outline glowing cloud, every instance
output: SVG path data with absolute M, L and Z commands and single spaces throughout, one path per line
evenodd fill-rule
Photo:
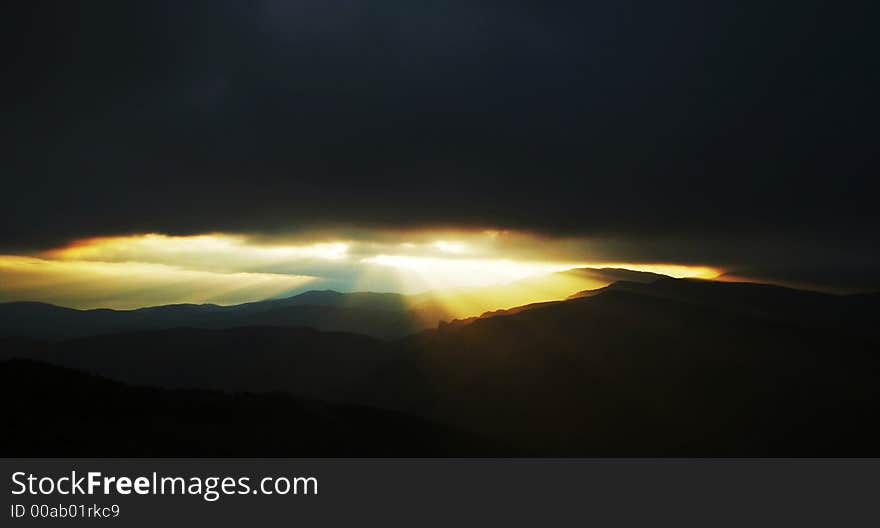
M 579 291 L 607 284 L 559 272 L 578 267 L 613 267 L 683 277 L 713 278 L 721 272 L 713 267 L 664 264 L 597 262 L 588 258 L 588 244 L 579 239 L 554 239 L 510 231 L 477 230 L 473 231 L 439 230 L 435 231 L 383 231 L 311 235 L 293 239 L 215 233 L 187 236 L 149 234 L 81 239 L 66 246 L 30 255 L 0 255 L 0 301 L 33 300 L 83 308 L 101 307 L 128 308 L 180 302 L 230 304 L 301 292 L 307 289 L 336 289 L 342 291 L 388 291 L 415 295 L 412 302 L 439 302 L 452 314 L 463 317 L 532 302 L 560 299 Z
M 545 274 L 577 267 L 573 264 L 559 264 L 535 262 L 518 262 L 506 259 L 476 259 L 446 258 L 380 254 L 372 257 L 362 259 L 362 263 L 388 266 L 398 271 L 403 289 L 409 292 L 446 288 L 475 287 L 506 283 L 538 274 Z
M 444 253 L 459 254 L 463 253 L 467 250 L 467 246 L 465 244 L 458 242 L 452 242 L 441 240 L 437 240 L 432 245 L 440 251 Z
M 223 271 L 238 271 L 251 270 L 292 261 L 327 260 L 334 261 L 346 259 L 349 244 L 337 241 L 295 245 L 261 245 L 249 243 L 246 237 L 237 235 L 215 234 L 188 236 L 170 236 L 158 234 L 146 234 L 134 236 L 97 238 L 79 240 L 65 247 L 45 252 L 41 256 L 56 260 L 114 262 L 141 262 L 160 263 L 187 268 Z

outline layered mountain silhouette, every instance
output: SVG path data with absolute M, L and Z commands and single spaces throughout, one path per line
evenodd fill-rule
M 0 353 L 0 358 L 23 357 L 68 367 L 132 384 L 181 389 L 195 388 L 234 391 L 263 392 L 283 391 L 294 395 L 339 401 L 352 382 L 391 360 L 392 349 L 384 346 L 380 341 L 364 335 L 322 332 L 307 328 L 263 327 L 243 327 L 218 330 L 186 328 L 100 335 L 61 342 L 42 342 L 12 338 L 5 341 L 3 348 L 12 352 Z
M 328 290 L 307 292 L 281 299 L 273 299 L 230 306 L 185 304 L 168 305 L 129 310 L 94 309 L 81 310 L 34 302 L 0 303 L 0 336 L 28 337 L 38 339 L 67 339 L 113 333 L 186 327 L 210 329 L 220 329 L 253 326 L 307 327 L 325 331 L 358 333 L 379 338 L 399 338 L 422 330 L 436 327 L 438 322 L 451 320 L 463 314 L 478 315 L 486 310 L 514 306 L 518 299 L 526 299 L 540 292 L 549 299 L 563 298 L 579 289 L 602 286 L 617 280 L 654 280 L 658 275 L 626 270 L 585 268 L 525 279 L 508 285 L 413 295 L 365 292 L 344 293 Z
M 71 370 L 29 360 L 0 361 L 0 394 L 5 402 L 17 402 L 5 407 L 0 453 L 21 456 L 85 456 L 96 457 L 167 456 L 198 457 L 255 454 L 278 457 L 295 456 L 485 456 L 517 453 L 507 447 L 467 433 L 392 412 L 355 406 L 328 405 L 312 401 L 295 399 L 283 394 L 256 394 L 195 390 L 164 390 L 131 386 Z
M 873 326 L 880 300 L 876 295 L 831 295 L 763 285 L 639 276 L 623 278 L 610 286 L 577 293 L 562 301 L 537 303 L 420 330 L 400 339 L 381 339 L 355 334 L 276 326 L 144 330 L 53 341 L 9 336 L 3 342 L 3 355 L 63 366 L 134 385 L 159 387 L 151 392 L 167 403 L 194 391 L 273 392 L 333 408 L 368 407 L 380 414 L 471 435 L 475 449 L 444 450 L 446 435 L 422 444 L 415 454 L 446 452 L 485 454 L 484 446 L 500 446 L 496 454 L 513 453 L 540 456 L 877 456 L 880 452 L 880 428 L 876 425 L 880 402 L 878 338 Z M 212 427 L 266 429 L 281 405 L 251 423 L 218 420 Z M 50 382 L 35 389 L 19 384 L 22 394 L 38 392 L 60 397 L 79 388 L 55 388 Z M 230 447 L 238 456 L 257 456 L 278 451 L 262 450 L 257 443 Z M 214 392 L 217 409 L 233 404 L 234 395 Z M 360 296 L 367 311 L 373 302 L 396 302 L 394 297 Z M 329 453 L 300 445 L 294 454 Z M 116 392 L 149 390 L 113 384 Z M 350 453 L 334 443 L 329 455 Z M 297 300 L 276 300 L 280 309 Z M 243 304 L 235 310 L 263 310 Z M 255 407 L 263 396 L 250 396 Z M 197 408 L 190 419 L 200 420 Z M 342 295 L 320 292 L 315 296 Z
M 448 314 L 432 306 L 410 307 L 405 296 L 385 293 L 341 293 L 333 291 L 310 291 L 290 298 L 261 301 L 231 306 L 180 304 L 129 310 L 78 310 L 41 303 L 17 302 L 0 304 L 0 335 L 52 339 L 64 339 L 112 333 L 185 327 L 212 329 L 259 325 L 306 327 L 331 331 L 355 332 L 378 337 L 400 337 L 434 325 Z
M 488 317 L 412 337 L 400 345 L 407 350 L 404 360 L 364 386 L 364 398 L 377 393 L 372 387 L 388 387 L 387 396 L 402 391 L 409 397 L 379 403 L 503 438 L 517 438 L 519 447 L 546 455 L 687 456 L 797 456 L 875 453 L 879 433 L 874 418 L 880 408 L 878 343 L 851 332 L 850 320 L 817 328 L 809 321 L 797 325 L 757 316 L 735 304 L 721 309 L 654 294 L 640 294 L 613 287 L 594 295 L 536 307 L 503 316 Z M 839 303 L 864 308 L 863 299 L 828 299 L 830 314 L 839 314 Z M 667 280 L 657 286 L 661 291 L 690 290 L 694 282 Z M 698 283 L 700 287 L 716 290 L 722 298 L 739 286 L 720 283 Z M 787 297 L 791 292 L 780 289 L 771 292 Z M 876 304 L 859 319 L 877 312 Z
M 627 292 L 644 296 L 666 299 L 718 310 L 730 314 L 744 315 L 809 328 L 822 328 L 846 334 L 855 334 L 876 340 L 880 335 L 874 326 L 880 296 L 873 294 L 836 295 L 794 289 L 765 284 L 739 283 L 662 278 L 648 283 L 625 281 L 616 282 L 600 290 L 591 290 L 575 293 L 570 299 L 593 296 L 602 291 Z

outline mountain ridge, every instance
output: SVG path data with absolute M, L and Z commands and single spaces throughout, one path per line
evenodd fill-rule
M 308 326 L 324 330 L 360 333 L 383 339 L 395 339 L 423 330 L 435 328 L 440 322 L 457 319 L 452 306 L 467 306 L 477 314 L 484 313 L 479 307 L 492 303 L 490 311 L 501 309 L 516 309 L 519 305 L 505 304 L 547 289 L 546 297 L 561 299 L 577 290 L 577 286 L 625 277 L 640 280 L 652 280 L 660 275 L 613 268 L 576 268 L 571 270 L 516 281 L 508 285 L 449 292 L 432 292 L 408 295 L 384 292 L 341 292 L 334 290 L 313 290 L 282 298 L 274 298 L 226 306 L 208 303 L 200 304 L 182 303 L 121 310 L 102 308 L 84 310 L 30 301 L 0 302 L 0 335 L 13 335 L 56 340 L 119 332 L 180 327 L 213 328 L 230 328 L 255 325 Z
M 6 338 L 3 355 L 43 360 L 138 385 L 237 391 L 275 391 L 330 402 L 356 404 L 415 416 L 542 456 L 862 456 L 879 454 L 880 430 L 872 418 L 880 409 L 879 359 L 876 343 L 860 324 L 877 314 L 877 300 L 806 296 L 824 302 L 791 312 L 802 303 L 800 294 L 771 288 L 755 298 L 749 286 L 666 279 L 661 284 L 619 285 L 588 296 L 475 319 L 469 324 L 449 324 L 390 341 L 359 335 L 279 327 L 250 327 L 231 329 L 181 329 L 107 335 L 50 343 Z M 782 313 L 765 313 L 751 308 L 758 301 Z M 851 321 L 827 314 L 862 314 Z

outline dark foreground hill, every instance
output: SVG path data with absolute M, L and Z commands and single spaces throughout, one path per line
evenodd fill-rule
M 379 340 L 364 335 L 324 332 L 306 328 L 269 327 L 248 327 L 218 330 L 185 328 L 101 335 L 60 342 L 41 342 L 6 338 L 0 358 L 24 357 L 63 366 L 133 384 L 166 388 L 192 388 L 233 391 L 264 392 L 283 391 L 294 395 L 339 402 L 354 381 L 370 374 L 394 358 L 390 355 L 401 351 L 383 345 Z
M 510 311 L 420 333 L 390 343 L 356 335 L 266 327 L 223 330 L 178 330 L 121 334 L 54 343 L 6 340 L 5 355 L 33 357 L 140 384 L 239 390 L 276 390 L 320 399 L 386 409 L 472 433 L 527 454 L 543 456 L 880 456 L 880 358 L 871 323 L 878 313 L 876 296 L 841 297 L 742 284 L 664 279 L 648 285 L 619 284 L 582 297 Z M 47 384 L 45 390 L 55 398 L 64 397 L 64 391 Z
M 15 404 L 5 406 L 0 447 L 3 456 L 44 457 L 184 456 L 189 457 L 227 456 L 242 457 L 451 456 L 483 456 L 515 453 L 504 447 L 462 432 L 396 413 L 354 406 L 335 406 L 293 399 L 282 394 L 233 394 L 213 391 L 179 390 L 174 391 L 135 387 L 31 360 L 0 360 L 0 397 Z
M 602 290 L 632 293 L 648 297 L 660 298 L 713 309 L 726 314 L 743 315 L 805 328 L 820 328 L 846 335 L 855 335 L 876 341 L 880 338 L 876 325 L 877 316 L 880 311 L 880 294 L 868 294 L 837 295 L 763 284 L 674 279 L 667 277 L 661 277 L 649 283 L 627 280 L 615 282 Z M 586 291 L 570 296 L 576 298 L 594 295 L 599 291 Z
M 612 287 L 588 297 L 546 305 L 419 334 L 398 345 L 406 351 L 399 361 L 363 386 L 364 401 L 385 395 L 387 400 L 374 402 L 501 438 L 514 439 L 521 448 L 546 455 L 621 456 L 863 456 L 880 454 L 880 351 L 861 324 L 878 313 L 876 305 L 859 298 L 814 297 L 806 292 L 761 288 L 761 300 L 752 299 L 752 285 L 667 280 L 656 290 L 641 284 L 638 291 Z M 689 298 L 694 288 L 702 292 L 701 303 Z M 790 322 L 799 314 L 805 318 L 803 325 Z

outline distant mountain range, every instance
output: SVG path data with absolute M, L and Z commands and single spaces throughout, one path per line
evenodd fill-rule
M 160 387 L 159 399 L 189 401 L 179 390 L 198 389 L 232 392 L 275 392 L 333 407 L 357 405 L 469 435 L 499 449 L 494 454 L 512 453 L 544 456 L 880 456 L 880 378 L 880 342 L 875 327 L 880 295 L 830 295 L 763 285 L 638 276 L 647 283 L 628 280 L 572 294 L 567 300 L 532 304 L 421 330 L 397 339 L 279 326 L 252 326 L 236 328 L 164 328 L 51 341 L 9 336 L 2 341 L 2 355 L 60 365 L 134 385 Z M 235 312 L 258 314 L 302 306 L 347 307 L 367 311 L 404 311 L 396 296 L 315 292 L 288 299 L 258 303 L 231 308 Z M 63 399 L 81 389 L 36 382 L 20 386 L 19 402 L 28 402 L 28 393 Z M 251 444 L 230 447 L 240 457 L 278 452 Z M 420 446 L 424 454 L 442 452 L 446 436 Z M 289 456 L 329 453 L 301 444 Z M 213 423 L 218 429 L 240 427 L 237 418 Z M 219 399 L 215 411 L 238 400 Z M 328 455 L 348 453 L 337 444 Z M 261 420 L 287 420 L 282 413 Z M 209 312 L 219 307 L 195 307 Z
M 576 269 L 569 271 L 527 279 L 503 286 L 411 295 L 366 292 L 344 293 L 333 291 L 310 291 L 287 298 L 266 300 L 230 306 L 185 304 L 169 305 L 129 310 L 94 309 L 80 310 L 33 302 L 0 303 L 0 336 L 28 337 L 38 339 L 66 339 L 113 333 L 177 328 L 181 327 L 218 329 L 252 326 L 306 327 L 333 332 L 353 332 L 380 338 L 399 338 L 459 317 L 463 310 L 471 310 L 470 315 L 478 315 L 485 310 L 514 305 L 519 300 L 542 294 L 547 300 L 562 298 L 586 287 L 602 286 L 622 278 L 630 280 L 652 280 L 660 276 L 647 273 L 610 269 Z
M 403 336 L 436 325 L 437 321 L 448 315 L 441 310 L 429 307 L 409 307 L 406 296 L 387 293 L 341 293 L 333 291 L 311 291 L 288 298 L 268 300 L 231 306 L 180 304 L 121 311 L 108 309 L 78 310 L 40 303 L 18 302 L 0 304 L 0 335 L 50 339 L 65 339 L 114 333 L 187 327 L 191 328 L 218 329 L 258 325 L 305 327 L 331 331 L 345 331 L 386 338 Z

